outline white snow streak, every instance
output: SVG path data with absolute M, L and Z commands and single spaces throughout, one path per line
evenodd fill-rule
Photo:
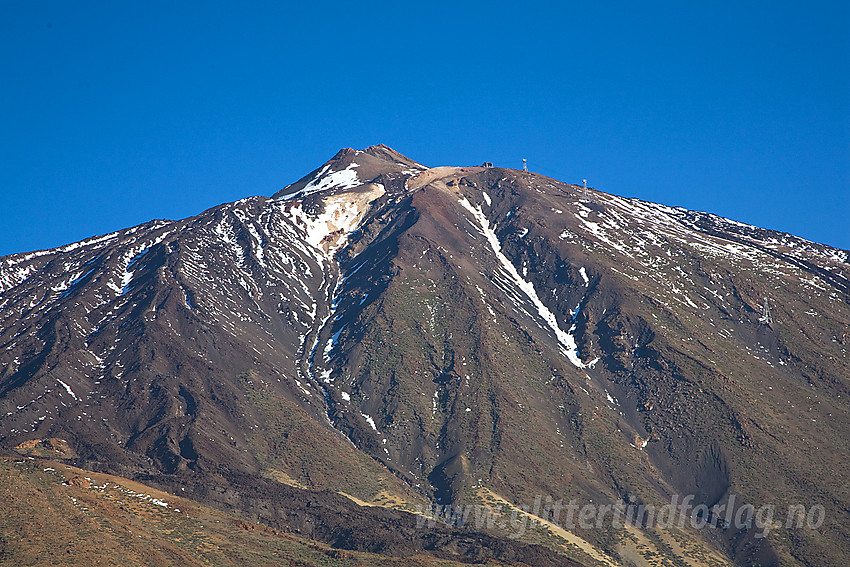
M 570 333 L 562 330 L 559 326 L 555 315 L 542 302 L 532 284 L 522 278 L 513 264 L 501 251 L 501 245 L 495 233 L 490 227 L 489 221 L 483 213 L 480 206 L 473 207 L 466 198 L 461 197 L 459 203 L 473 215 L 478 222 L 481 232 L 487 239 L 490 245 L 507 274 L 511 277 L 518 288 L 529 298 L 536 308 L 538 313 L 554 332 L 561 346 L 562 353 L 569 359 L 572 364 L 579 368 L 587 367 L 580 359 L 574 336 Z
M 378 432 L 376 425 L 372 417 L 364 413 L 360 413 L 364 418 L 375 431 Z
M 57 378 L 57 382 L 64 387 L 67 392 L 77 401 L 79 401 L 79 399 L 69 386 L 69 385 Z

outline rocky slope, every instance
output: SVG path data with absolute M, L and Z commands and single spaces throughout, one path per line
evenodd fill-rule
M 408 542 L 405 557 L 341 549 L 258 523 L 250 522 L 183 498 L 120 477 L 77 469 L 66 464 L 42 459 L 25 459 L 19 456 L 0 457 L 0 493 L 6 506 L 0 521 L 0 561 L 4 565 L 128 565 L 151 566 L 187 565 L 277 565 L 307 567 L 458 567 L 469 563 L 468 559 L 457 562 L 444 559 L 452 552 L 444 552 L 441 560 Z M 537 565 L 536 560 L 546 564 L 546 556 L 530 556 L 527 563 L 519 563 L 515 554 L 509 563 L 490 559 L 479 562 L 496 567 L 509 564 Z M 514 550 L 523 548 L 514 543 Z
M 602 503 L 666 503 L 674 495 L 694 494 L 693 505 L 713 506 L 735 496 L 740 504 L 775 505 L 780 519 L 792 504 L 824 506 L 823 526 L 772 530 L 767 536 L 734 526 L 681 531 L 693 549 L 668 544 L 659 530 L 573 529 L 569 532 L 593 552 L 577 550 L 546 534 L 538 541 L 583 562 L 653 564 L 633 540 L 650 536 L 658 553 L 687 564 L 760 564 L 843 565 L 849 552 L 850 479 L 843 464 L 850 455 L 850 368 L 846 356 L 850 311 L 848 252 L 710 215 L 582 189 L 531 173 L 488 167 L 424 167 L 382 145 L 361 151 L 347 150 L 270 198 L 254 197 L 211 209 L 191 219 L 150 223 L 60 248 L 0 258 L 0 446 L 22 450 L 41 439 L 64 438 L 72 464 L 138 479 L 278 526 L 304 530 L 298 518 L 281 516 L 279 502 L 331 496 L 300 496 L 300 489 L 342 492 L 360 500 L 411 510 L 433 503 L 459 505 L 497 497 L 508 505 L 531 507 L 536 497 Z M 376 508 L 362 525 L 382 523 Z M 334 504 L 321 523 L 333 524 Z M 496 527 L 493 537 L 517 536 Z

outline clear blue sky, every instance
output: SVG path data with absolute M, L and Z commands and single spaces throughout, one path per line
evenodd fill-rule
M 646 2 L 243 2 L 75 1 L 5 0 L 0 9 L 0 254 L 50 247 L 159 218 L 184 218 L 221 203 L 252 195 L 269 195 L 329 159 L 340 148 L 384 143 L 427 165 L 494 163 L 518 169 L 526 156 L 531 170 L 573 183 L 587 177 L 591 186 L 610 192 L 711 212 L 845 248 L 850 246 L 850 10 L 842 1 Z

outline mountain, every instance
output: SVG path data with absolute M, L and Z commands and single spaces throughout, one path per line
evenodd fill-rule
M 383 145 L 360 150 L 344 149 L 321 167 L 271 197 L 249 197 L 180 221 L 160 220 L 55 249 L 0 257 L 0 448 L 122 477 L 342 549 L 407 556 L 422 552 L 442 559 L 556 564 L 817 565 L 845 565 L 850 552 L 850 435 L 850 366 L 846 356 L 850 314 L 849 252 L 707 214 L 611 195 L 526 172 L 486 166 L 427 168 Z M 595 506 L 660 506 L 687 495 L 704 511 L 673 526 L 618 527 L 609 521 L 568 526 L 546 506 L 557 500 Z M 476 505 L 496 509 L 515 520 L 527 513 L 551 522 L 531 530 L 505 520 L 488 527 L 423 525 L 419 514 Z M 779 526 L 765 529 L 707 509 L 734 501 L 743 520 L 749 507 L 772 514 Z M 785 517 L 800 504 L 810 524 L 785 526 Z

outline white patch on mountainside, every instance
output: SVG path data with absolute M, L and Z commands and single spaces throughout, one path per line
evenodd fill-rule
M 306 242 L 326 255 L 330 255 L 344 243 L 347 235 L 358 227 L 368 209 L 371 202 L 385 194 L 385 190 L 382 184 L 369 184 L 361 190 L 330 195 L 322 200 L 323 211 L 315 216 L 304 210 L 302 202 L 295 203 L 281 201 L 281 210 L 297 226 L 303 230 Z
M 490 227 L 490 223 L 479 206 L 473 207 L 466 198 L 462 197 L 458 200 L 462 206 L 470 212 L 477 221 L 479 230 L 486 238 L 506 273 L 510 276 L 516 287 L 524 293 L 536 308 L 539 316 L 545 321 L 555 334 L 561 346 L 562 353 L 566 356 L 573 365 L 579 368 L 585 368 L 589 365 L 583 363 L 580 358 L 576 342 L 572 332 L 575 326 L 568 332 L 561 329 L 554 314 L 540 299 L 532 283 L 523 278 L 512 263 L 501 250 L 501 244 L 496 234 Z
M 666 241 L 680 243 L 715 257 L 749 261 L 762 269 L 775 269 L 785 266 L 786 262 L 767 253 L 765 249 L 782 252 L 799 259 L 809 261 L 842 277 L 840 266 L 850 260 L 850 253 L 826 245 L 814 243 L 789 234 L 763 229 L 716 215 L 603 193 L 598 193 L 597 198 L 605 207 L 599 223 L 587 221 L 591 209 L 580 203 L 577 217 L 586 229 L 612 248 L 631 258 L 646 256 L 647 244 L 666 247 Z M 699 223 L 709 227 L 708 233 Z
M 323 167 L 311 181 L 300 190 L 280 197 L 281 200 L 287 200 L 294 197 L 303 197 L 315 193 L 331 189 L 351 189 L 363 184 L 354 170 L 359 164 L 352 162 L 349 166 L 344 169 L 327 173 L 330 166 L 329 164 Z
M 94 237 L 60 247 L 4 257 L 0 263 L 0 294 L 26 281 L 29 277 L 43 268 L 52 259 L 44 257 L 53 257 L 88 248 L 93 250 L 122 237 L 128 237 L 143 229 L 154 231 L 168 224 L 168 221 L 155 221 L 148 226 L 141 225 L 133 228 L 114 232 L 106 235 Z M 64 291 L 64 289 L 55 291 Z
M 57 382 L 64 387 L 68 394 L 69 394 L 75 399 L 73 400 L 79 401 L 79 399 L 77 396 L 73 391 L 68 384 L 57 378 Z
M 152 247 L 163 241 L 171 232 L 164 232 L 152 241 L 129 249 L 122 258 L 123 270 L 120 276 L 120 285 L 116 285 L 111 279 L 106 285 L 121 295 L 129 291 L 136 265 Z

